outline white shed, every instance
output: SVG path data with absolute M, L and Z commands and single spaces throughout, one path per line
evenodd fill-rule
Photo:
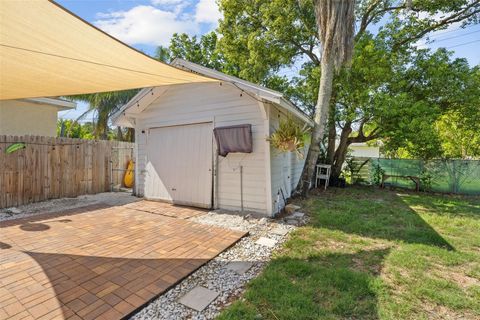
M 218 82 L 183 84 L 148 88 L 142 90 L 114 116 L 114 124 L 135 128 L 136 148 L 135 193 L 148 199 L 167 201 L 178 204 L 208 208 L 251 211 L 270 216 L 278 212 L 285 204 L 285 200 L 290 196 L 300 177 L 304 161 L 292 153 L 281 153 L 270 147 L 267 137 L 277 128 L 281 118 L 292 116 L 302 124 L 307 123 L 312 126 L 311 120 L 280 93 L 184 60 L 176 59 L 172 64 L 176 67 L 220 80 Z M 251 125 L 253 148 L 252 153 L 230 153 L 225 157 L 218 155 L 217 148 L 213 133 L 214 128 L 244 124 Z

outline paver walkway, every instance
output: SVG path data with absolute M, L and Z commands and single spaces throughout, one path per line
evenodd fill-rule
M 192 222 L 184 219 L 168 217 L 178 209 L 180 216 L 187 216 L 182 207 L 166 206 L 167 216 L 158 211 L 151 213 L 138 203 L 134 209 L 128 205 L 119 207 L 91 206 L 60 213 L 39 216 L 0 223 L 0 319 L 117 319 L 128 315 L 173 285 L 240 239 L 245 233 L 231 231 Z M 197 214 L 191 208 L 190 215 Z M 149 207 L 156 207 L 148 202 Z
M 185 219 L 193 217 L 204 214 L 208 212 L 208 210 L 200 209 L 191 207 L 172 205 L 168 203 L 153 201 L 141 200 L 141 201 L 128 204 L 124 206 L 124 207 L 147 212 Z

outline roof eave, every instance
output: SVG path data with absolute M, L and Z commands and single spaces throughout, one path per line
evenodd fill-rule
M 113 125 L 123 127 L 131 128 L 135 128 L 135 119 L 128 117 L 125 115 L 121 114 L 121 115 L 112 120 Z
M 30 98 L 22 99 L 22 100 L 31 102 L 39 104 L 44 104 L 56 107 L 61 110 L 65 110 L 72 109 L 76 108 L 77 104 L 74 102 L 60 99 L 50 98 L 45 98 L 41 97 L 43 98 Z
M 281 97 L 279 102 L 278 104 L 285 109 L 289 111 L 306 123 L 313 128 L 314 124 L 313 120 L 301 111 L 287 99 L 283 97 Z
M 123 106 L 111 116 L 112 122 L 112 123 L 116 124 L 118 119 L 122 116 L 124 116 L 126 111 L 136 103 L 143 97 L 144 97 L 146 92 L 152 88 L 150 87 L 146 87 L 148 88 L 144 88 L 141 90 Z

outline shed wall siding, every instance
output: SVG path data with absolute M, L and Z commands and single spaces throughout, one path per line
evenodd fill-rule
M 296 187 L 300 178 L 303 168 L 305 160 L 305 157 L 301 158 L 295 152 L 284 153 L 286 152 L 279 152 L 276 148 L 270 147 L 271 157 L 271 163 L 272 207 L 274 214 L 279 212 L 284 207 L 285 203 L 283 196 L 287 199 Z M 270 104 L 270 113 L 269 130 L 271 135 L 278 127 L 281 119 L 285 119 L 288 114 L 284 111 L 280 112 L 278 108 Z M 306 154 L 307 147 L 302 153 Z
M 145 146 L 148 141 L 148 129 L 162 126 L 206 122 L 213 122 L 215 127 L 242 124 L 251 124 L 253 133 L 253 153 L 249 154 L 242 153 L 230 154 L 225 158 L 218 156 L 217 160 L 217 169 L 215 203 L 216 207 L 229 210 L 237 210 L 241 207 L 240 182 L 240 166 L 243 166 L 243 204 L 244 210 L 266 213 L 265 152 L 264 143 L 265 135 L 264 124 L 257 101 L 245 93 L 241 95 L 241 91 L 229 84 L 206 83 L 204 84 L 188 84 L 172 86 L 141 113 L 136 120 L 137 150 L 137 194 L 141 196 L 144 192 L 144 178 L 147 159 Z M 144 130 L 144 135 L 140 132 Z

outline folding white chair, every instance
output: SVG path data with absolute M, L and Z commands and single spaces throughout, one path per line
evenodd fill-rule
M 316 165 L 315 187 L 316 189 L 319 180 L 325 180 L 324 187 L 326 191 L 326 189 L 329 183 L 329 181 L 331 170 L 331 165 L 323 164 L 320 164 Z

